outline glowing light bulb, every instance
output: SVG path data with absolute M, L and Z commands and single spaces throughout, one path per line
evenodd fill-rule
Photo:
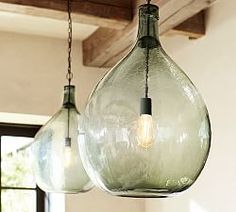
M 138 132 L 137 130 L 138 145 L 144 148 L 150 148 L 154 143 L 154 132 L 153 119 L 151 115 L 146 114 L 142 114 L 139 119 L 138 122 Z
M 152 99 L 150 98 L 144 97 L 146 98 L 141 98 L 140 103 L 140 116 L 138 120 L 137 137 L 138 141 L 138 145 L 141 147 L 146 148 L 146 149 L 151 147 L 154 143 L 154 127 L 152 115 Z
M 65 146 L 64 155 L 65 167 L 68 168 L 72 165 L 72 153 L 71 142 L 71 138 L 69 137 L 68 136 L 65 140 Z
M 72 164 L 72 152 L 71 147 L 65 147 L 65 165 L 66 167 L 70 167 Z

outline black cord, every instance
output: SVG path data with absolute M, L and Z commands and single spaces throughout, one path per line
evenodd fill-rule
M 71 68 L 71 61 L 72 43 L 72 19 L 71 15 L 72 9 L 71 0 L 67 0 L 68 19 L 68 71 L 66 76 L 68 81 L 68 87 L 69 91 L 68 98 L 68 112 L 67 135 L 67 144 L 65 144 L 69 146 L 71 145 L 70 140 L 70 109 L 71 91 L 71 81 L 73 77 L 73 74 Z
M 151 0 L 146 0 L 148 5 L 149 3 L 150 5 Z
M 72 47 L 72 19 L 71 15 L 72 9 L 71 0 L 67 0 L 68 19 L 68 71 L 66 77 L 68 79 L 68 83 L 70 86 L 71 82 L 71 81 L 73 77 L 71 61 L 72 61 L 71 57 Z
M 145 68 L 146 73 L 145 78 L 145 98 L 148 98 L 149 91 L 149 87 L 148 83 L 149 79 L 149 66 L 150 52 L 149 45 L 147 41 L 146 51 L 145 66 L 146 70 Z M 149 24 L 150 26 L 149 10 L 150 8 L 148 7 L 147 25 L 147 34 L 148 38 L 150 35 L 150 31 L 149 26 L 150 28 Z M 150 1 L 147 2 L 150 3 Z
M 145 72 L 146 70 L 145 81 L 145 98 L 148 98 L 149 91 L 149 87 L 148 83 L 149 79 L 149 49 L 147 46 L 146 51 L 146 68 Z

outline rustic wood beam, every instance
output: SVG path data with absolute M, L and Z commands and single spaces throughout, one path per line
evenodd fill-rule
M 73 16 L 73 21 L 75 22 L 93 25 L 120 30 L 125 28 L 132 20 L 132 10 L 128 3 L 131 1 L 127 0 L 125 4 L 121 4 L 120 0 L 116 0 L 110 3 L 105 0 L 104 1 L 98 0 L 72 0 Z M 67 6 L 67 0 L 0 0 L 0 11 L 22 14 L 40 17 L 44 17 L 49 18 L 61 20 L 67 20 L 67 12 L 66 14 Z
M 189 39 L 196 39 L 200 38 L 205 35 L 206 31 L 205 20 L 205 10 L 201 11 L 201 12 L 190 18 L 181 24 L 169 31 L 168 34 L 174 34 L 174 35 L 178 34 L 183 35 L 189 37 Z
M 84 64 L 88 66 L 101 67 L 112 67 L 129 51 L 135 40 L 135 36 L 137 31 L 137 14 L 131 23 L 125 29 L 120 31 L 114 30 L 108 30 L 104 28 L 101 28 L 96 31 L 88 38 L 83 42 L 83 52 Z M 160 34 L 162 35 L 166 33 L 170 30 L 175 28 L 188 19 L 192 17 L 198 13 L 202 10 L 208 8 L 215 0 L 153 0 L 153 3 L 158 3 L 160 7 Z

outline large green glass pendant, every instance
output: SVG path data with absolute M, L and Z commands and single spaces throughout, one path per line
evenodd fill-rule
M 211 140 L 211 128 L 207 108 L 199 92 L 187 76 L 165 52 L 162 48 L 158 36 L 158 6 L 147 4 L 140 7 L 140 20 L 138 38 L 134 47 L 130 53 L 109 72 L 105 76 L 94 89 L 88 101 L 84 117 L 83 125 L 85 134 L 81 147 L 83 163 L 92 181 L 103 190 L 117 196 L 138 197 L 167 197 L 186 190 L 196 181 L 206 162 L 209 152 Z

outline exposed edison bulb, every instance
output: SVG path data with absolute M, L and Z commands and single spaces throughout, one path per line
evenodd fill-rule
M 72 151 L 71 147 L 67 146 L 65 146 L 65 150 L 64 155 L 65 153 L 65 159 L 64 157 L 65 161 L 65 167 L 67 167 L 67 168 L 71 166 L 72 164 Z
M 150 98 L 145 97 L 140 99 L 140 116 L 138 120 L 138 126 L 137 133 L 138 145 L 141 147 L 146 149 L 151 147 L 154 143 L 154 127 L 152 113 L 152 99 Z
M 146 148 L 146 149 L 151 147 L 154 143 L 154 130 L 153 119 L 151 115 L 147 114 L 142 114 L 139 119 L 138 122 L 138 132 L 137 130 L 138 145 L 141 147 Z
M 65 146 L 64 155 L 64 159 L 65 167 L 68 168 L 73 165 L 72 156 L 73 158 L 72 149 L 72 144 L 71 139 L 70 137 L 66 137 L 65 140 Z

